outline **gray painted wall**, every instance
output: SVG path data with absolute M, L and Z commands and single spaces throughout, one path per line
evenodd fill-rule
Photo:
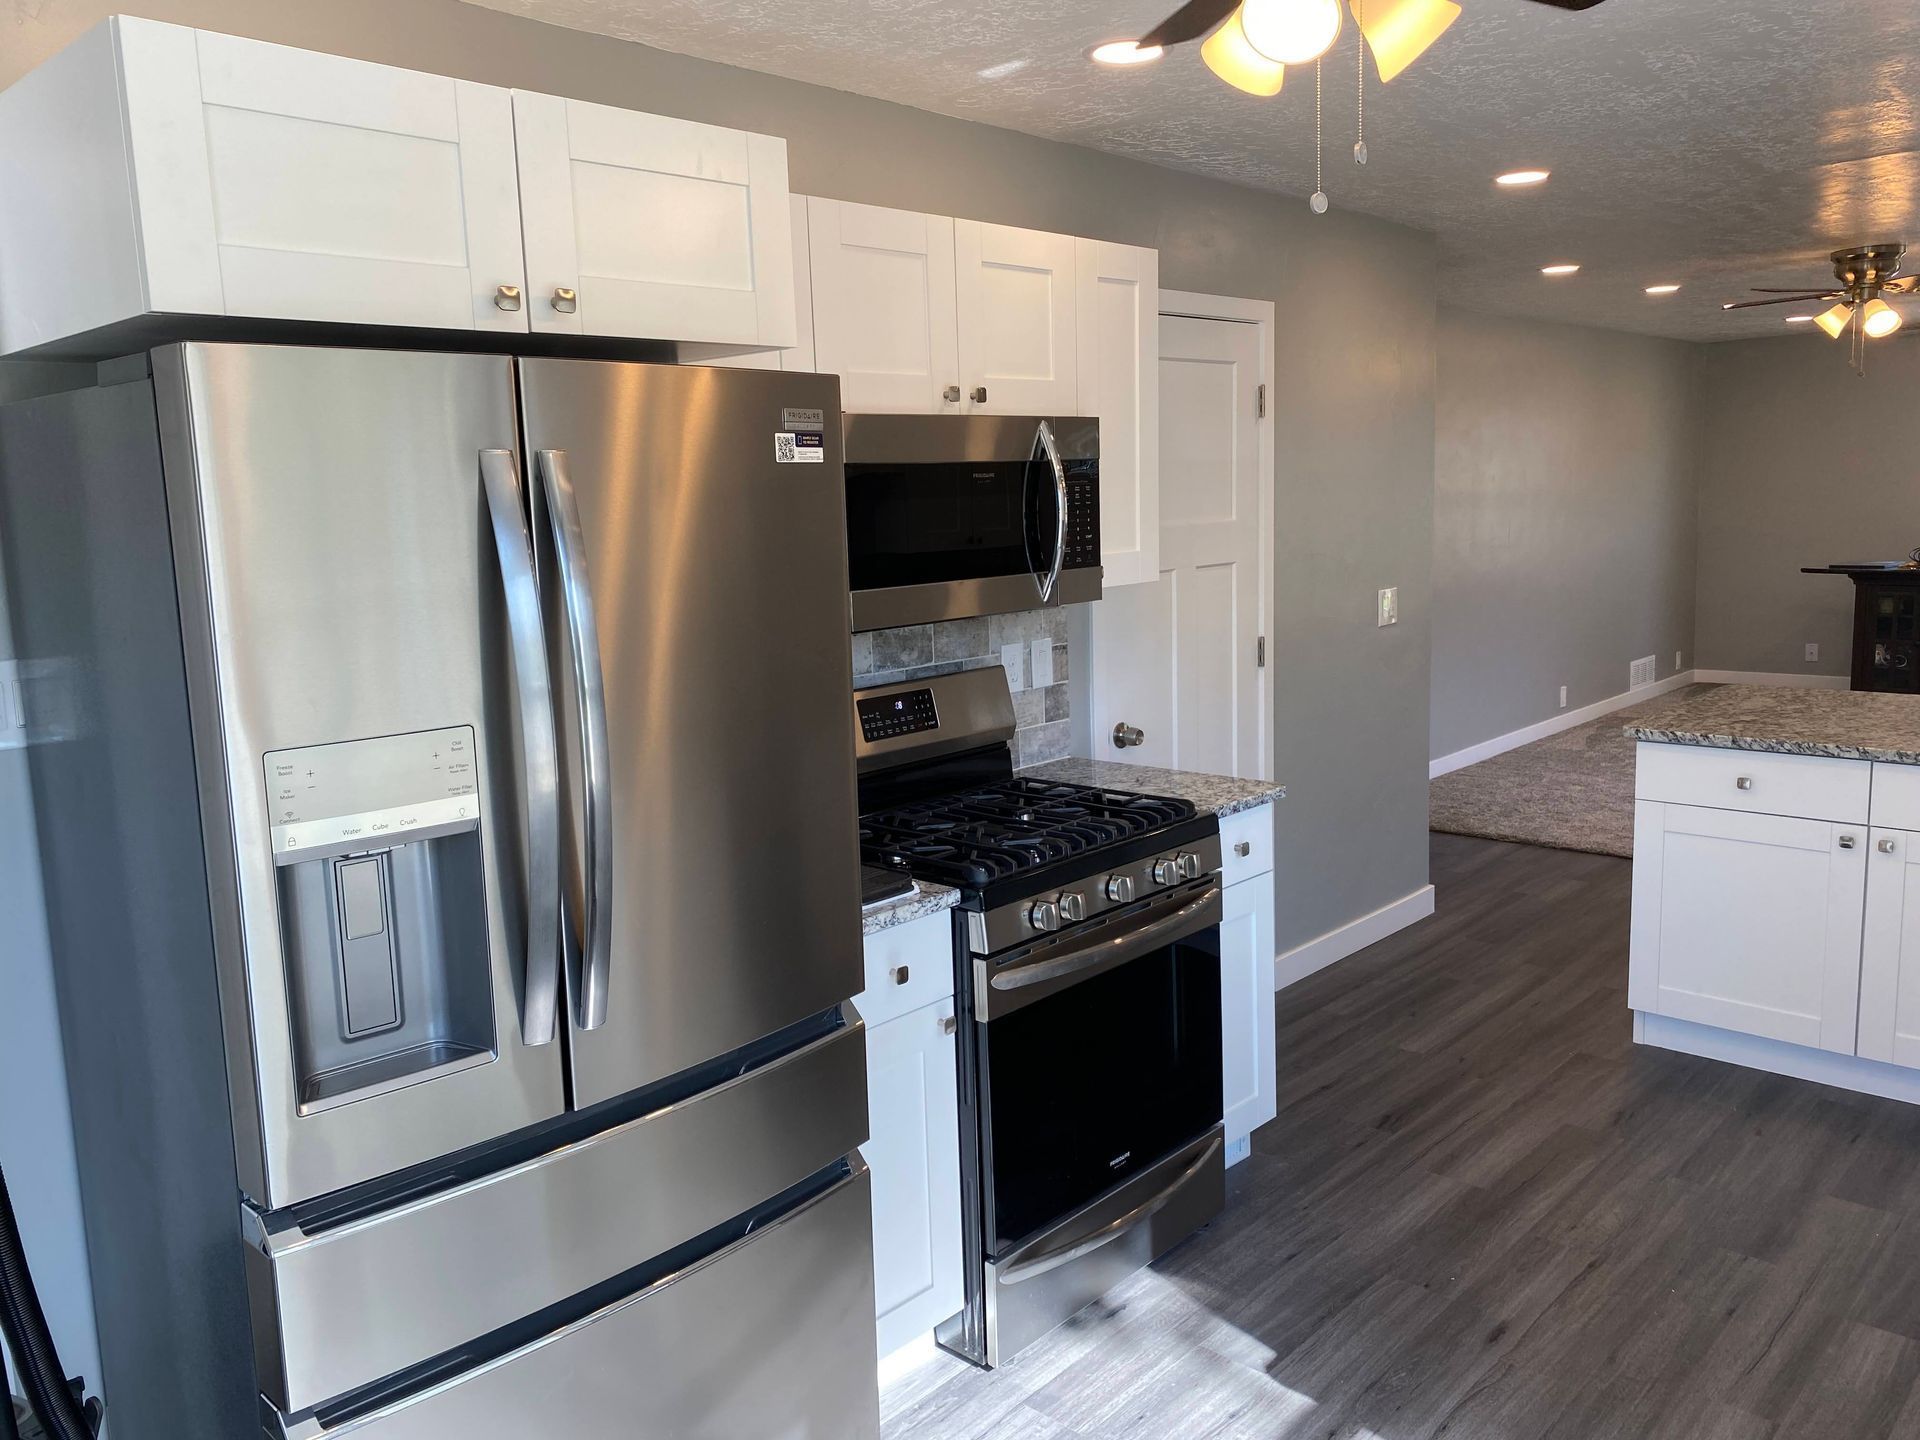
M 1673 674 L 1676 650 L 1694 664 L 1696 493 L 1692 345 L 1588 328 L 1495 317 L 1443 306 L 1439 312 L 1436 410 L 1431 753 L 1435 758 L 1554 717 L 1562 684 L 1571 710 L 1625 692 L 1631 660 L 1653 654 L 1661 677 Z
M 1698 579 L 1698 664 L 1721 671 L 1848 675 L 1853 588 L 1845 578 L 1800 575 L 1801 565 L 1903 559 L 1920 540 L 1920 343 L 1909 335 L 1869 345 L 1865 379 L 1851 371 L 1843 344 L 1817 334 L 1718 345 L 1702 349 L 1700 541 Z M 1820 662 L 1805 662 L 1804 645 L 1820 644 Z
M 137 0 L 141 14 L 391 63 L 787 136 L 795 190 L 1157 247 L 1165 286 L 1276 301 L 1279 324 L 1276 608 L 1271 671 L 1275 685 L 1276 776 L 1291 786 L 1278 818 L 1277 941 L 1283 950 L 1426 884 L 1427 625 L 1431 545 L 1434 247 L 1430 237 L 1348 213 L 1312 217 L 1303 200 L 1266 194 L 1066 145 L 544 25 L 447 0 Z M 0 84 L 10 81 L 115 8 L 111 0 L 43 0 L 0 35 Z M 1375 588 L 1400 585 L 1403 622 L 1383 635 L 1372 624 Z

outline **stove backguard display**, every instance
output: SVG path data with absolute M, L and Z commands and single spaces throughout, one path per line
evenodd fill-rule
M 898 692 L 859 698 L 856 705 L 864 740 L 870 743 L 938 728 L 938 717 L 932 690 L 924 689 Z

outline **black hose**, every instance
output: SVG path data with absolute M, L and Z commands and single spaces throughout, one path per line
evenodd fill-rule
M 0 1169 L 0 1330 L 14 1359 L 30 1408 L 51 1440 L 94 1440 L 94 1431 L 64 1374 L 31 1278 L 4 1175 Z

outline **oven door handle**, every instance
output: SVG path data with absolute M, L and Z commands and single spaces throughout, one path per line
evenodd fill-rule
M 988 1021 L 1115 967 L 1206 926 L 1220 923 L 1223 888 L 1215 881 L 1197 894 L 1187 890 L 1143 913 L 1121 933 L 1098 936 L 1057 955 L 993 972 L 984 986 L 976 985 L 978 1019 Z M 977 959 L 975 964 L 984 971 L 987 961 Z
M 1179 1193 L 1212 1161 L 1223 1145 L 1223 1135 L 1217 1128 L 1207 1137 L 1198 1154 L 1165 1186 L 1123 1215 L 1088 1234 L 1036 1255 L 1024 1256 L 1018 1251 L 1002 1266 L 995 1266 L 995 1279 L 999 1284 L 1014 1285 L 1036 1278 L 1073 1262 L 1119 1239 L 1167 1207 Z

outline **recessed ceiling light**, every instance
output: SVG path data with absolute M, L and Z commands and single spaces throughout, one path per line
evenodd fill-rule
M 1677 284 L 1662 284 L 1646 287 L 1645 293 L 1650 296 L 1661 296 L 1670 295 L 1679 291 L 1682 287 Z
M 1578 272 L 1581 268 L 1579 264 L 1564 263 L 1545 266 L 1541 271 L 1544 276 L 1553 277 L 1563 277 L 1572 275 Z
M 1794 315 L 1785 317 L 1785 323 L 1792 324 L 1797 324 L 1812 323 L 1816 317 L 1809 315 Z
M 1090 52 L 1090 58 L 1099 63 L 1112 66 L 1129 66 L 1147 63 L 1159 59 L 1164 52 L 1161 46 L 1140 47 L 1135 40 L 1118 40 L 1099 45 Z
M 1538 185 L 1545 182 L 1550 177 L 1550 172 L 1541 168 L 1511 172 L 1497 176 L 1494 183 L 1506 187 L 1524 187 Z

